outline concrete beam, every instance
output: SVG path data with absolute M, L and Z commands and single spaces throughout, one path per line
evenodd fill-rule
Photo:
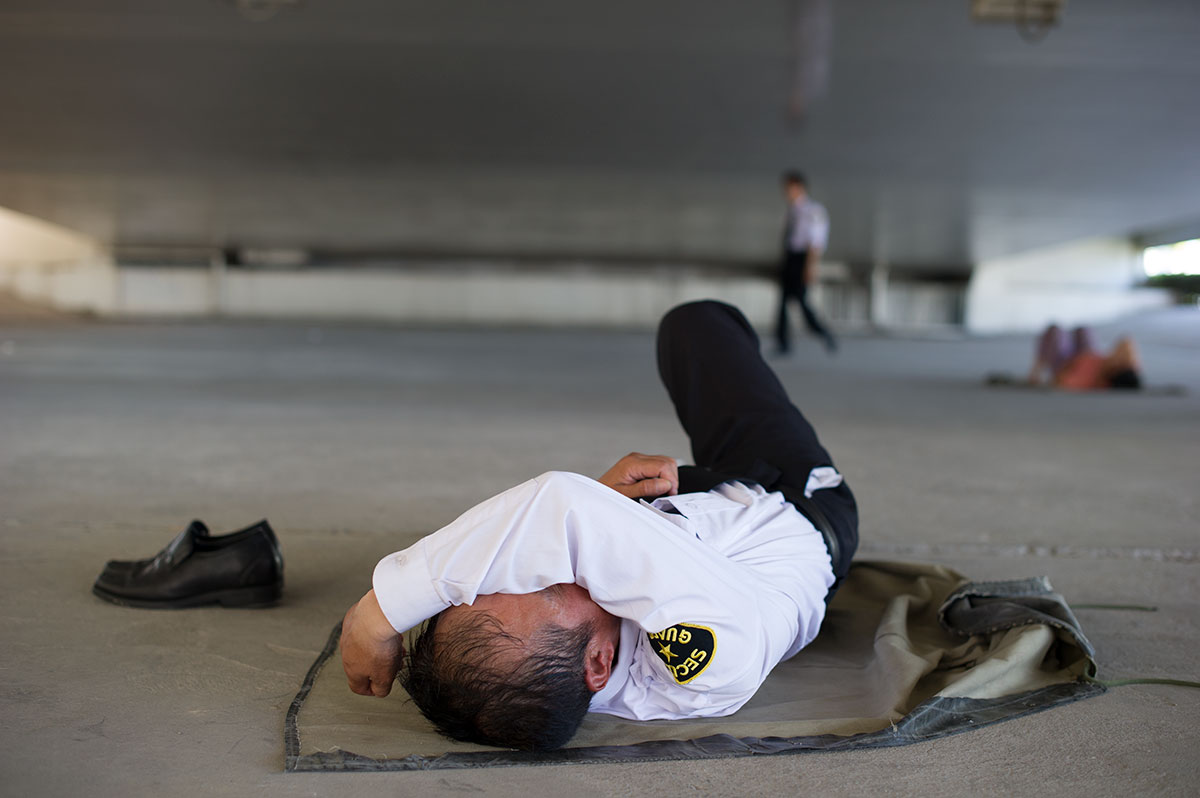
M 979 333 L 1017 332 L 1036 331 L 1051 322 L 1068 325 L 1101 323 L 1141 309 L 1169 304 L 1171 295 L 1163 290 L 1138 287 L 1144 279 L 1139 250 L 1130 239 L 1122 237 L 1105 237 L 1084 240 L 1005 257 L 982 261 L 975 268 L 967 289 L 965 324 L 968 330 Z

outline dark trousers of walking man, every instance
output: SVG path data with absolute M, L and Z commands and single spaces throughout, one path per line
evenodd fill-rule
M 799 303 L 807 328 L 822 339 L 828 351 L 833 352 L 836 348 L 836 341 L 831 333 L 808 304 L 807 297 L 808 284 L 806 278 L 807 251 L 785 251 L 780 273 L 780 300 L 776 328 L 778 351 L 785 353 L 790 351 L 791 340 L 788 315 L 788 301 L 794 299 Z

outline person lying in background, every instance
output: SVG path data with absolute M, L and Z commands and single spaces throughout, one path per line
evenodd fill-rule
M 1108 355 L 1098 351 L 1092 331 L 1086 327 L 1076 327 L 1069 333 L 1055 324 L 1050 324 L 1040 335 L 1036 345 L 1034 362 L 1027 380 L 1032 385 L 1048 384 L 1056 388 L 1077 391 L 1109 389 L 1135 390 L 1142 387 L 1141 366 L 1132 338 L 1124 336 L 1118 339 Z

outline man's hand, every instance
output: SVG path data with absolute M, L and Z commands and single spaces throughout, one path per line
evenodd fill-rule
M 340 643 L 343 665 L 351 689 L 355 694 L 383 697 L 389 694 L 401 664 L 404 652 L 402 636 L 394 630 L 382 611 L 372 589 L 348 610 L 343 621 Z
M 807 256 L 804 267 L 803 279 L 805 286 L 810 287 L 814 284 L 817 278 L 819 261 L 821 256 L 821 250 L 815 247 L 810 247 Z
M 631 499 L 652 498 L 664 495 L 675 495 L 678 491 L 678 475 L 677 464 L 673 458 L 662 455 L 646 455 L 635 452 L 625 456 L 597 480 Z

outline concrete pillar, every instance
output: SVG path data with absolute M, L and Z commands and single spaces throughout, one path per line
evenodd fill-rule
M 870 277 L 870 297 L 869 304 L 870 322 L 875 327 L 880 328 L 888 326 L 888 308 L 887 304 L 890 267 L 886 260 L 878 259 L 873 265 Z
M 214 250 L 210 257 L 210 265 L 208 279 L 208 314 L 217 316 L 224 315 L 226 306 L 226 293 L 225 282 L 227 266 L 226 254 L 224 250 Z
M 1170 295 L 1166 290 L 1137 287 L 1141 251 L 1126 237 L 1101 237 L 1071 242 L 979 262 L 973 270 L 966 297 L 965 326 L 974 333 L 1034 332 L 1052 321 L 1065 326 L 1106 322 L 1128 313 L 1170 303 Z
M 872 239 L 873 259 L 870 277 L 869 296 L 869 320 L 872 326 L 878 329 L 887 326 L 889 321 L 888 302 L 888 289 L 890 269 L 889 246 L 889 221 L 882 203 L 876 205 L 872 220 Z

